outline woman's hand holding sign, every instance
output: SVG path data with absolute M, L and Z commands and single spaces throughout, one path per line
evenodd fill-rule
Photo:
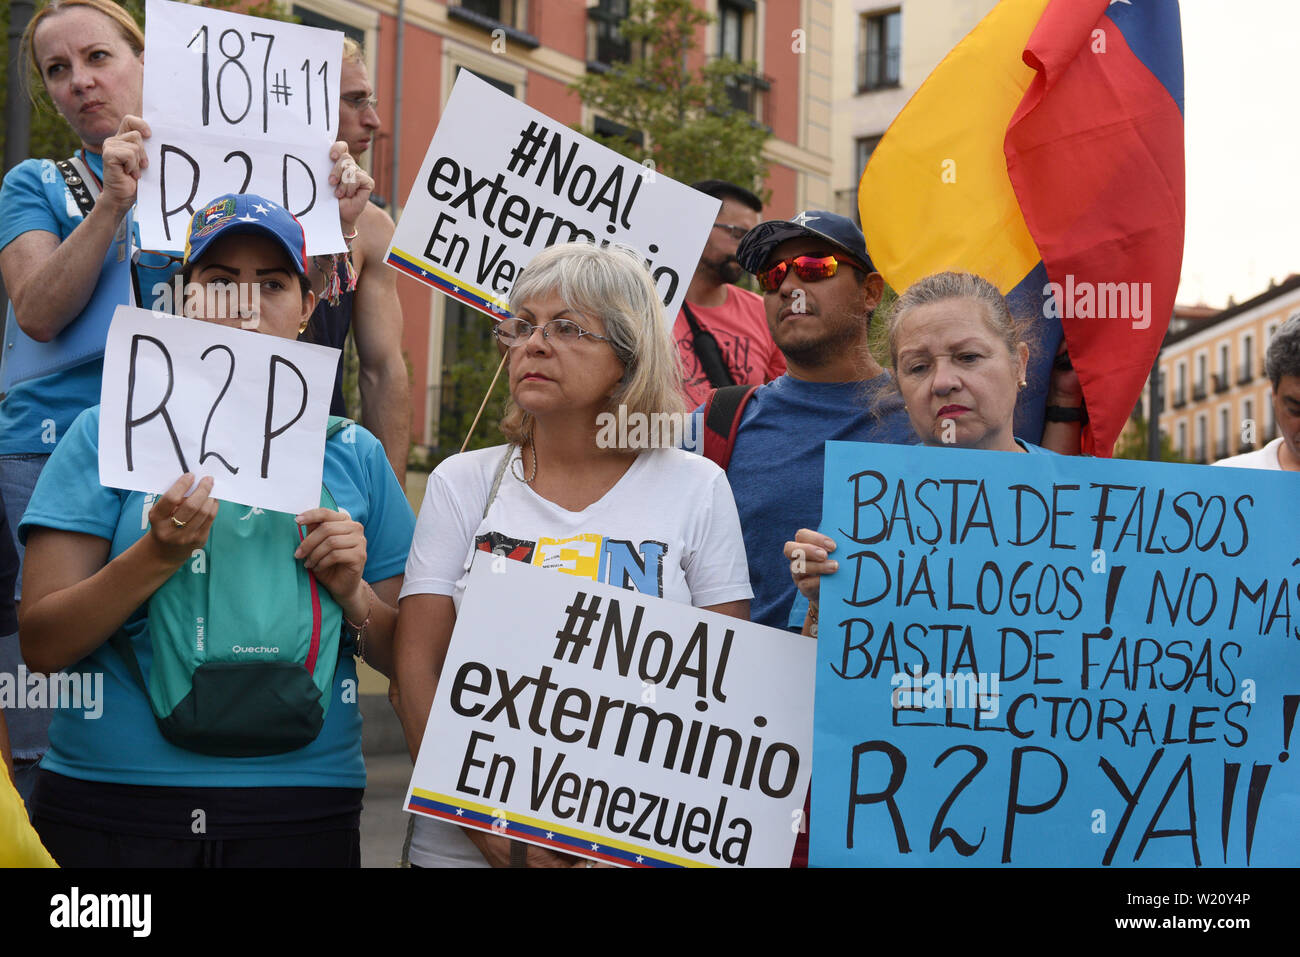
M 401 578 L 397 576 L 368 584 L 363 577 L 368 555 L 364 526 L 353 520 L 345 509 L 335 510 L 320 507 L 307 510 L 295 517 L 307 534 L 293 553 L 328 591 L 341 607 L 347 622 L 358 630 L 357 655 L 382 674 L 391 675 L 393 666 L 392 638 L 397 616 L 396 607 Z
M 124 116 L 115 135 L 105 140 L 103 144 L 103 184 L 99 203 L 107 202 L 118 219 L 136 203 L 138 181 L 149 164 L 143 140 L 151 135 L 150 127 L 141 117 L 129 114 Z
M 819 599 L 820 579 L 823 574 L 830 574 L 838 570 L 838 562 L 829 558 L 829 553 L 835 550 L 836 544 L 832 539 L 814 530 L 800 529 L 796 534 L 795 540 L 786 542 L 783 551 L 784 556 L 791 562 L 791 573 L 797 588 L 810 603 L 810 611 L 805 627 L 805 634 L 813 634 L 807 627 L 816 621 L 815 610 Z
M 211 497 L 215 479 L 207 475 L 194 485 L 194 474 L 187 472 L 156 500 L 149 512 L 150 531 L 148 538 L 158 556 L 172 567 L 178 567 L 190 558 L 194 550 L 205 545 L 218 509 L 218 500 Z
M 294 553 L 325 587 L 340 605 L 349 621 L 363 622 L 369 614 L 371 599 L 362 578 L 367 556 L 364 528 L 360 523 L 353 521 L 346 510 L 336 511 L 321 507 L 308 510 L 295 517 L 307 534 Z
M 106 641 L 200 548 L 205 547 L 219 504 L 211 495 L 214 479 L 205 476 L 189 494 L 195 475 L 186 473 L 155 501 L 147 514 L 150 530 L 117 556 L 109 560 L 110 540 L 94 534 L 69 532 L 45 527 L 34 527 L 28 541 L 24 596 L 20 619 L 24 658 L 31 669 L 48 674 L 78 662 Z

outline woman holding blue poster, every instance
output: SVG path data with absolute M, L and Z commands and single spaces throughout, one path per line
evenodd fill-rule
M 431 474 L 406 569 L 395 648 L 398 709 L 413 758 L 419 750 L 474 555 L 480 552 L 747 619 L 752 594 L 737 512 L 725 473 L 709 460 L 655 440 L 658 424 L 683 420 L 679 366 L 659 295 L 642 260 L 625 250 L 573 243 L 550 247 L 532 260 L 510 290 L 510 317 L 499 322 L 495 335 L 508 350 L 510 402 L 500 428 L 510 444 L 452 456 Z M 415 820 L 409 859 L 420 867 L 501 866 L 513 862 L 509 839 L 419 815 Z M 544 847 L 515 844 L 513 861 L 543 867 L 594 866 Z M 611 425 L 616 419 L 629 425 L 622 435 Z
M 1029 350 L 1002 294 L 988 281 L 972 274 L 950 272 L 931 275 L 916 282 L 896 301 L 888 322 L 888 344 L 896 382 L 915 432 L 926 445 L 1049 455 L 1049 450 L 1014 437 L 1014 419 L 1019 393 L 1024 389 Z M 1058 357 L 1049 389 L 1043 444 L 1054 449 L 1078 449 L 1079 430 L 1087 418 L 1078 379 L 1063 351 Z M 816 635 L 820 575 L 834 572 L 839 564 L 828 556 L 836 547 L 834 540 L 812 529 L 802 529 L 783 547 L 796 585 L 810 603 L 803 634 Z

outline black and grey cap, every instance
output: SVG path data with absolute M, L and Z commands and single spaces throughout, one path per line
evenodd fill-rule
M 757 273 L 763 268 L 773 249 L 787 240 L 806 236 L 824 240 L 843 251 L 869 271 L 876 271 L 867 253 L 863 232 L 849 218 L 824 210 L 806 210 L 789 220 L 774 220 L 761 223 L 749 231 L 738 247 L 736 256 L 742 267 L 751 273 Z

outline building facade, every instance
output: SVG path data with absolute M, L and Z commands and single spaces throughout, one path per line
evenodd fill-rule
M 859 182 L 871 154 L 891 122 L 946 54 L 963 39 L 997 3 L 992 0 L 835 0 L 834 64 L 832 177 L 835 212 L 858 219 L 857 191 Z
M 1271 387 L 1264 370 L 1264 354 L 1276 330 L 1288 317 L 1300 311 L 1300 274 L 1292 277 L 1245 302 L 1232 306 L 1208 318 L 1200 318 L 1169 334 L 1157 362 L 1160 370 L 1158 407 L 1160 431 L 1171 439 L 1173 450 L 1189 461 L 1204 464 L 1261 447 L 1278 434 L 1271 397 Z M 1151 389 L 1147 390 L 1146 405 L 1149 414 Z
M 292 8 L 306 23 L 344 30 L 363 42 L 384 128 L 366 162 L 396 219 L 408 194 L 458 72 L 466 69 L 564 125 L 603 124 L 567 87 L 575 79 L 631 54 L 617 27 L 628 16 L 628 0 L 357 0 L 300 0 Z M 752 81 L 737 86 L 736 97 L 772 132 L 764 151 L 769 164 L 770 216 L 785 217 L 805 207 L 826 208 L 832 201 L 832 110 L 836 0 L 692 0 L 716 19 L 699 32 L 695 66 L 709 57 L 725 56 L 757 65 Z M 404 346 L 412 374 L 412 441 L 427 448 L 435 445 L 439 417 L 449 394 L 450 370 L 468 337 L 487 336 L 490 320 L 408 278 L 398 278 L 405 323 Z

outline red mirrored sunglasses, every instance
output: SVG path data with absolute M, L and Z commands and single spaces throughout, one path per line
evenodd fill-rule
M 761 290 L 768 293 L 778 291 L 792 266 L 798 278 L 804 281 L 818 281 L 830 278 L 836 274 L 839 263 L 834 255 L 821 256 L 800 256 L 777 262 L 756 274 L 757 282 Z

